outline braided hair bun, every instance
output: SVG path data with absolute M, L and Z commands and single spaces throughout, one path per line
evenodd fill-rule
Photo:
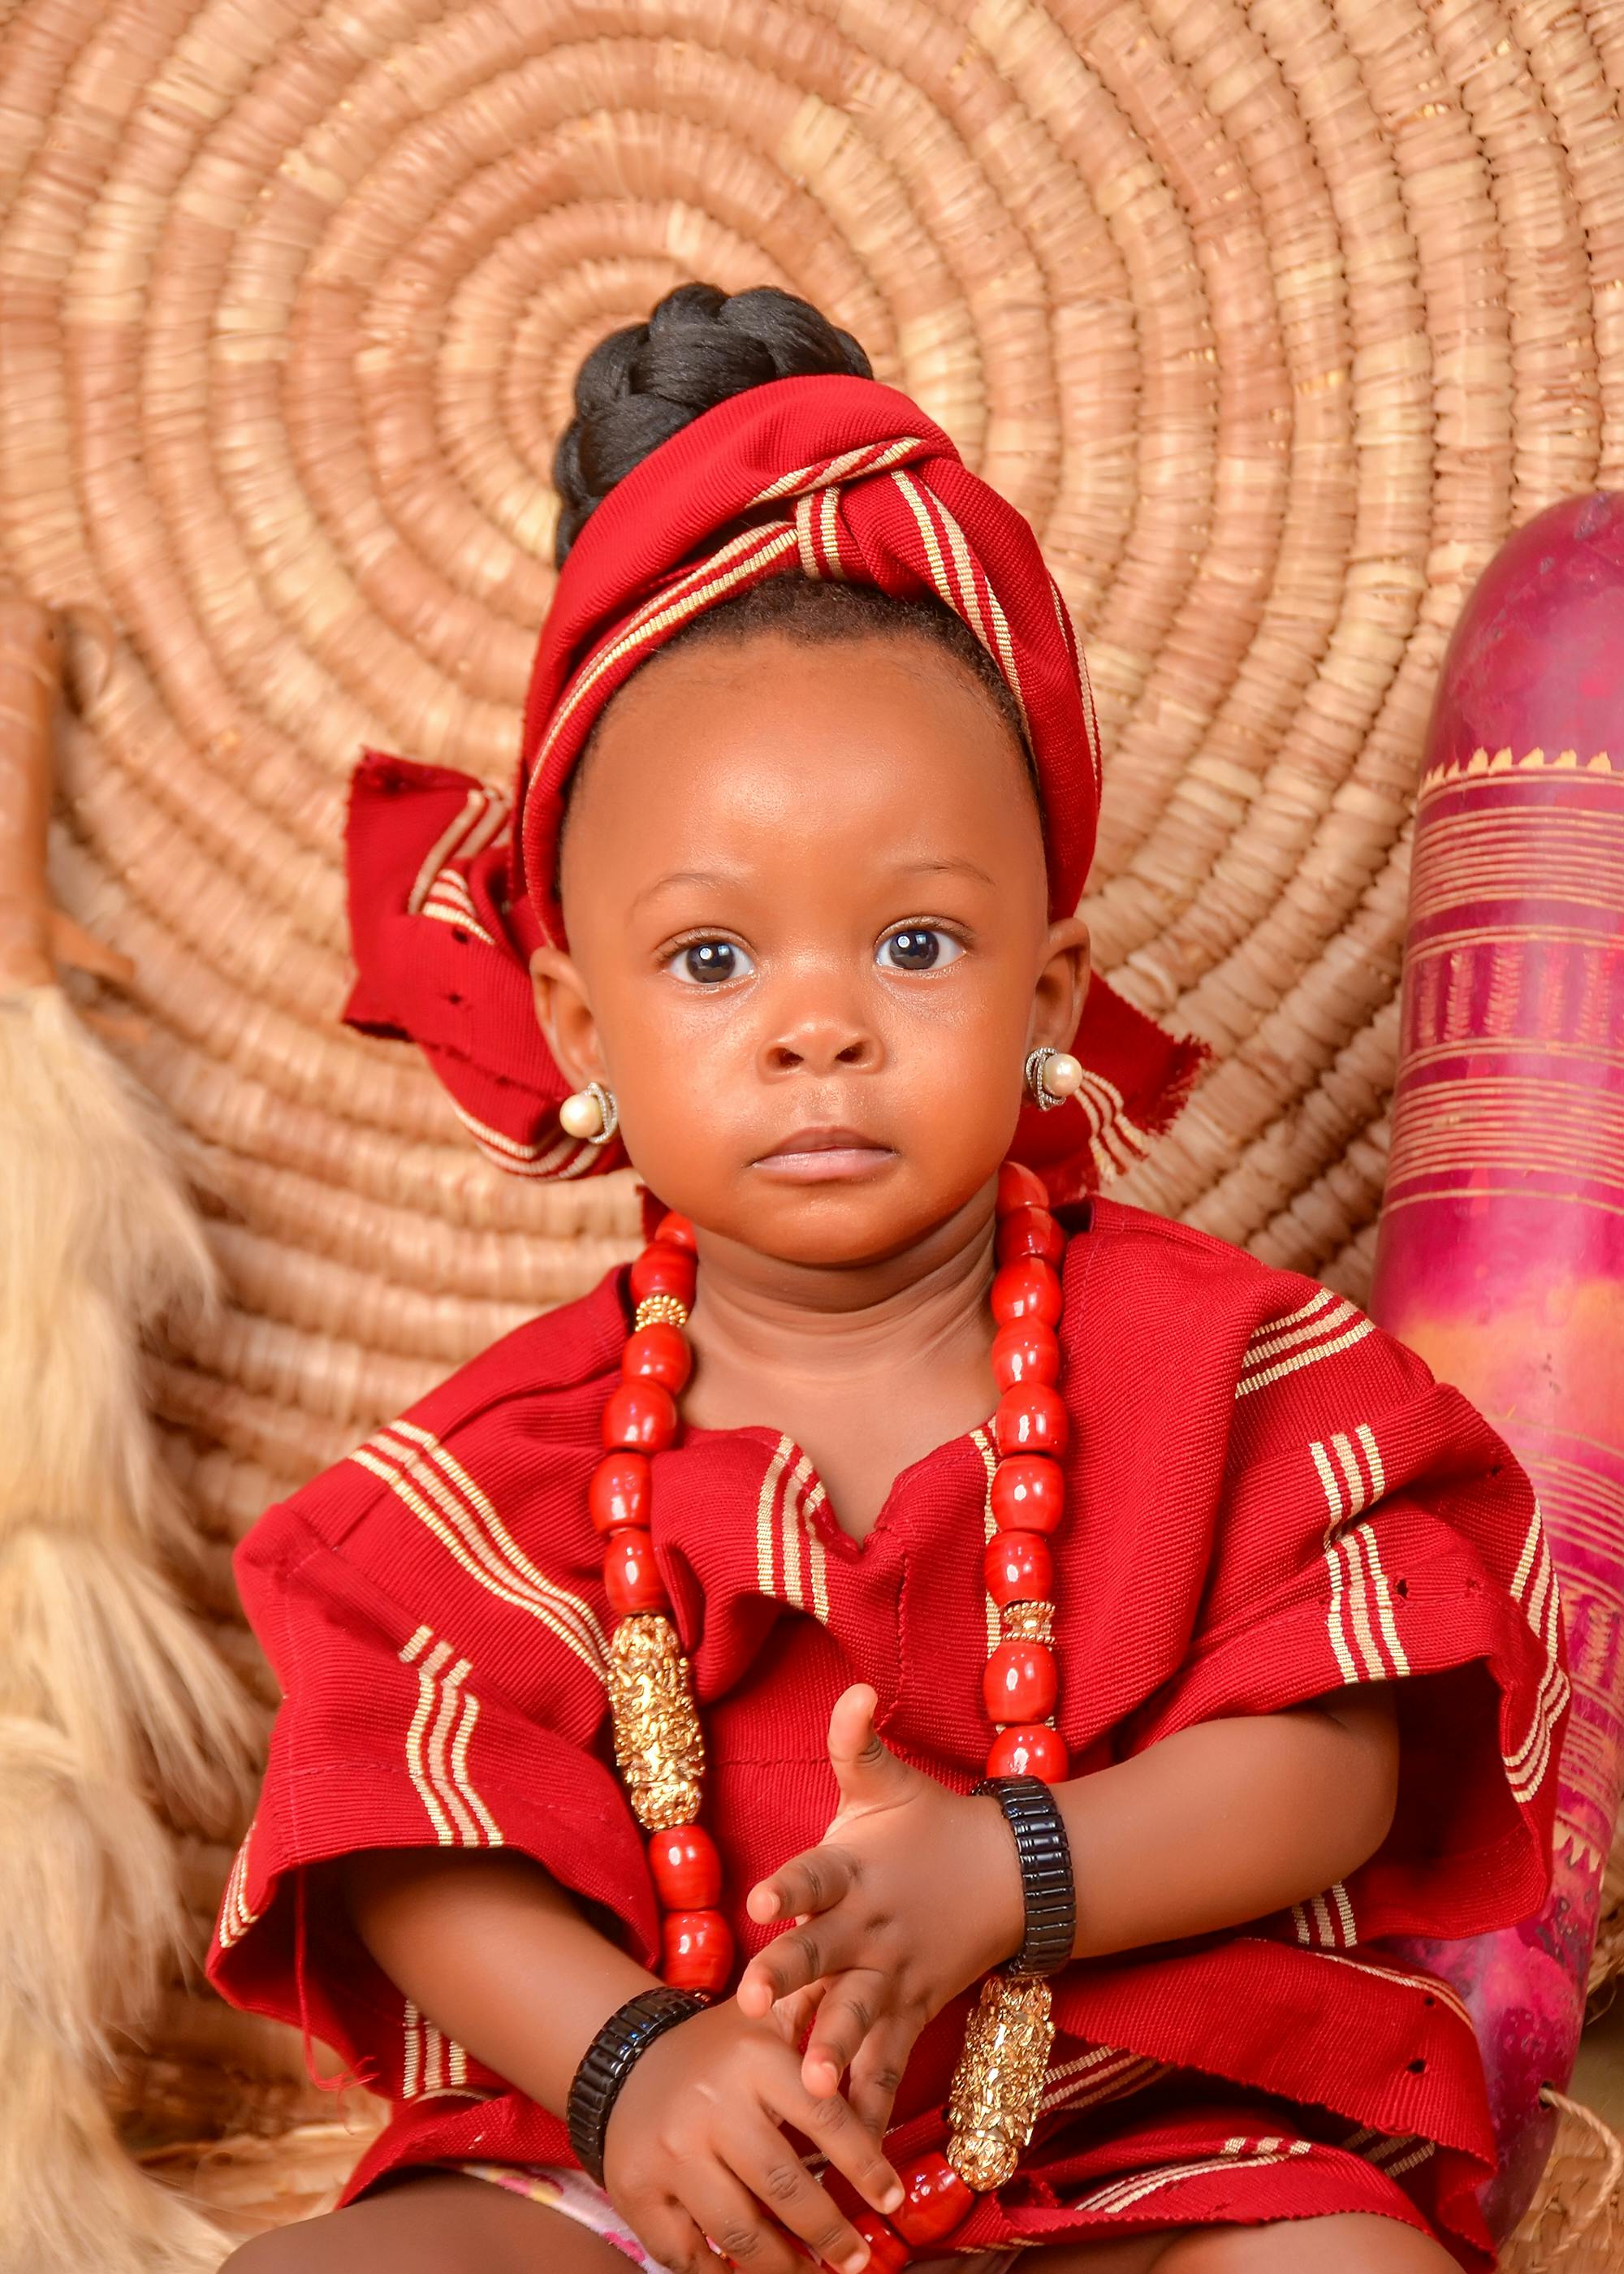
M 708 409 L 753 387 L 780 378 L 831 373 L 872 378 L 869 362 L 859 343 L 805 300 L 775 287 L 757 287 L 731 295 L 695 281 L 677 286 L 659 301 L 646 321 L 612 332 L 584 358 L 575 385 L 575 415 L 560 440 L 553 461 L 553 481 L 562 503 L 554 548 L 560 567 L 589 516 L 613 488 L 657 447 Z

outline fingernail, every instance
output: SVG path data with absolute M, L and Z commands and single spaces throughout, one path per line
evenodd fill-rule
M 870 2255 L 868 2248 L 865 2245 L 841 2261 L 845 2274 L 861 2274 L 861 2270 L 867 2266 Z
M 883 2211 L 889 2213 L 899 2208 L 906 2199 L 906 2191 L 899 2183 L 884 2196 L 880 2206 Z

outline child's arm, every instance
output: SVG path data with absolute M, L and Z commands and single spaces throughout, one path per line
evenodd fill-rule
M 810 2138 L 876 2209 L 901 2199 L 896 2175 L 843 2098 L 808 2092 L 791 2037 L 794 2009 L 771 2019 L 749 2018 L 730 1999 L 667 2031 L 640 2059 L 616 2102 L 606 2136 L 605 2183 L 618 2207 L 663 2265 L 695 2273 L 715 2264 L 705 2235 L 756 2274 L 792 2274 L 801 2263 L 771 2221 L 777 2219 L 830 2264 L 851 2270 L 866 2260 L 866 2245 L 783 2137 L 786 2121 Z M 516 1853 L 388 1850 L 350 1856 L 342 1869 L 344 1889 L 360 1939 L 398 1988 L 485 2064 L 553 2113 L 562 2113 L 575 2067 L 607 2017 L 655 1979 L 591 1925 L 540 1865 Z
M 850 2064 L 852 2105 L 882 2129 L 907 2054 L 921 2029 L 950 1999 L 1019 1949 L 1025 1927 L 1019 1875 L 1010 1831 L 995 1801 L 954 1794 L 892 1756 L 873 1728 L 874 1691 L 861 1684 L 843 1693 L 831 1718 L 829 1746 L 843 1803 L 824 1840 L 752 1889 L 748 1908 L 757 1920 L 803 1919 L 760 1951 L 744 1972 L 737 2000 L 751 2014 L 819 1979 L 829 1982 L 804 2057 L 803 2074 L 813 2093 L 832 2093 Z M 1397 1733 L 1392 1698 L 1385 1686 L 1364 1686 L 1357 1693 L 1273 1713 L 1199 1723 L 1101 1772 L 1054 1787 L 1074 1859 L 1078 1916 L 1074 1954 L 1087 1957 L 1217 1931 L 1269 1915 L 1342 1880 L 1380 1847 L 1391 1822 L 1397 1788 Z

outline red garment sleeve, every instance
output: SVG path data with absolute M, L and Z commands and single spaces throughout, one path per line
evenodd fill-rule
M 1419 1358 L 1310 1282 L 1271 1274 L 1281 1294 L 1250 1340 L 1237 1385 L 1235 1414 L 1206 1588 L 1184 1666 L 1136 1718 L 1134 1750 L 1199 1721 L 1282 1710 L 1365 1682 L 1394 1683 L 1402 1738 L 1395 1821 L 1380 1851 L 1348 1879 L 1294 1908 L 1270 1928 L 1307 1947 L 1344 1950 L 1386 1934 L 1460 1937 L 1514 1922 L 1537 1909 L 1549 1886 L 1556 1779 L 1568 1691 L 1555 1575 L 1531 1484 L 1507 1446 L 1458 1391 L 1437 1382 Z
M 657 1960 L 657 1914 L 641 1840 L 607 1751 L 602 1600 L 532 1518 L 499 1517 L 473 1475 L 506 1457 L 500 1416 L 485 1414 L 443 1441 L 399 1422 L 262 1517 L 237 1558 L 244 1604 L 283 1687 L 257 1815 L 231 1872 L 208 1965 L 210 1979 L 231 2002 L 286 2020 L 327 2044 L 376 2090 L 398 2099 L 496 2083 L 422 2018 L 375 1965 L 355 1934 L 334 1880 L 312 1868 L 350 1853 L 387 1848 L 507 1846 L 533 1856 L 644 1964 Z

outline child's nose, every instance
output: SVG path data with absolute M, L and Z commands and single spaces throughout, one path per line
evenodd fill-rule
M 801 1071 L 820 1075 L 843 1070 L 861 1072 L 877 1066 L 881 1054 L 878 1039 L 862 1021 L 831 1008 L 821 1009 L 808 1005 L 791 1020 L 781 1024 L 763 1047 L 763 1063 L 768 1073 L 778 1074 Z

